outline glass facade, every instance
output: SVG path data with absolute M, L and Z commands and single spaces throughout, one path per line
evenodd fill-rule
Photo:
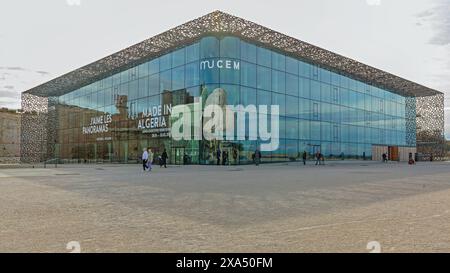
M 415 121 L 415 115 L 408 118 L 407 113 L 416 109 L 408 109 L 407 98 L 305 62 L 253 44 L 234 37 L 219 37 L 209 36 L 197 42 L 111 76 L 59 97 L 57 106 L 58 120 L 56 157 L 65 160 L 73 160 L 81 162 L 138 162 L 143 148 L 151 147 L 157 157 L 165 149 L 169 155 L 169 162 L 173 164 L 214 164 L 217 147 L 229 153 L 229 161 L 233 164 L 251 163 L 253 153 L 260 143 L 252 140 L 222 141 L 191 140 L 187 141 L 174 141 L 170 136 L 170 108 L 182 104 L 194 105 L 200 97 L 204 99 L 219 88 L 224 91 L 226 105 L 280 105 L 280 144 L 277 150 L 263 153 L 263 162 L 273 162 L 294 160 L 304 151 L 311 155 L 319 150 L 328 158 L 352 158 L 371 157 L 372 145 L 403 146 L 416 147 L 414 131 L 407 132 L 407 124 Z M 148 121 L 143 118 L 156 117 Z M 251 122 L 247 116 L 247 125 Z

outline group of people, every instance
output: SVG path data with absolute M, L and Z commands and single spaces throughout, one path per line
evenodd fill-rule
M 415 165 L 416 163 L 415 158 L 414 160 L 413 155 L 411 152 L 409 155 L 408 164 L 411 165 Z M 387 153 L 383 153 L 382 156 L 382 161 L 383 163 L 387 163 L 388 161 L 388 155 Z
M 316 165 L 325 165 L 325 158 L 323 154 L 319 151 L 317 151 L 315 156 L 316 160 L 315 166 Z
M 148 170 L 149 172 L 152 171 L 152 167 L 154 160 L 154 154 L 150 148 L 146 148 L 148 149 L 143 149 L 142 159 L 143 165 L 143 170 L 144 172 Z M 161 168 L 164 166 L 164 168 L 167 168 L 167 161 L 168 155 L 165 149 L 164 149 L 163 153 L 159 156 L 158 155 L 159 164 Z
M 227 165 L 229 162 L 229 152 L 225 150 L 221 151 L 219 147 L 216 151 L 216 159 L 217 165 Z M 252 155 L 252 159 L 255 165 L 258 166 L 261 162 L 262 155 L 258 148 L 256 149 L 254 153 Z M 235 163 L 236 161 L 237 163 L 238 154 L 237 150 L 233 148 L 232 155 Z
M 325 165 L 325 156 L 319 151 L 317 151 L 315 155 L 315 159 L 316 159 L 315 165 Z M 308 153 L 305 151 L 303 151 L 302 155 L 302 159 L 303 165 L 306 165 L 308 156 Z
M 151 148 L 144 148 L 142 155 L 143 171 L 152 171 L 152 167 L 154 162 L 154 154 Z M 221 151 L 219 147 L 216 151 L 216 155 L 217 165 L 227 165 L 229 160 L 229 154 L 227 150 Z M 159 164 L 161 168 L 167 168 L 167 161 L 168 155 L 165 148 L 163 152 L 158 158 Z M 252 159 L 255 165 L 259 166 L 261 162 L 262 155 L 260 150 L 256 149 L 252 155 Z M 315 155 L 316 161 L 316 165 L 325 165 L 325 158 L 323 154 L 318 150 Z M 304 165 L 306 165 L 308 154 L 305 150 L 302 154 L 302 160 Z M 238 157 L 237 151 L 233 150 L 233 157 L 236 162 Z M 383 153 L 383 162 L 385 159 L 386 155 Z
M 144 148 L 142 156 L 143 168 L 144 171 L 152 171 L 152 167 L 154 160 L 154 154 L 150 148 Z M 219 147 L 216 152 L 217 165 L 227 165 L 229 162 L 229 154 L 227 150 L 221 151 Z M 165 148 L 163 152 L 158 158 L 159 164 L 161 168 L 167 168 L 167 163 L 168 155 Z M 262 155 L 260 150 L 256 149 L 252 156 L 252 160 L 257 167 L 261 162 Z M 323 154 L 319 151 L 315 152 L 315 158 L 316 160 L 315 165 L 325 165 L 325 158 Z M 304 166 L 306 165 L 308 154 L 305 150 L 301 155 Z M 410 153 L 408 163 L 413 166 L 416 163 L 411 154 Z M 384 153 L 382 155 L 382 162 L 384 163 L 388 162 L 388 154 Z M 233 149 L 233 157 L 236 163 L 238 155 L 237 150 Z M 431 154 L 430 161 L 433 161 L 433 157 Z M 185 153 L 184 158 L 188 157 Z M 184 163 L 186 164 L 186 158 Z M 364 157 L 365 159 L 365 152 Z
M 228 161 L 228 153 L 225 149 L 225 151 L 221 151 L 219 147 L 216 152 L 216 155 L 217 165 L 227 165 Z
M 216 151 L 216 159 L 217 165 L 228 165 L 229 163 L 229 153 L 227 150 L 221 151 L 219 147 Z M 237 161 L 238 153 L 236 149 L 233 149 L 232 153 L 233 159 L 236 164 Z
M 229 152 L 225 150 L 221 151 L 219 147 L 216 151 L 216 155 L 217 165 L 227 165 L 229 162 Z M 252 155 L 252 159 L 255 165 L 258 166 L 261 162 L 262 155 L 258 148 L 256 149 L 254 153 Z M 237 162 L 238 153 L 236 149 L 233 149 L 232 154 L 235 163 L 236 162 Z
M 252 158 L 256 166 L 257 166 L 260 164 L 262 156 L 260 151 L 257 148 L 256 151 L 253 153 Z M 315 154 L 316 162 L 315 166 L 316 165 L 324 165 L 325 163 L 325 158 L 323 154 L 319 151 Z M 302 161 L 304 165 L 306 165 L 308 154 L 305 150 L 302 154 Z

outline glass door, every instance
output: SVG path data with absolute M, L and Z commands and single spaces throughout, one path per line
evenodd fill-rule
M 171 157 L 171 163 L 175 165 L 182 165 L 189 164 L 189 160 L 187 156 L 185 154 L 185 148 L 174 148 L 176 147 L 172 148 Z
M 315 145 L 311 144 L 310 147 L 310 156 L 314 158 L 315 158 L 315 157 L 317 153 L 317 152 L 321 152 L 321 145 Z

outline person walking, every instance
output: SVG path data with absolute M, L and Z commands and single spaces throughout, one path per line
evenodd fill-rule
M 225 151 L 223 151 L 222 156 L 222 165 L 225 165 L 223 166 L 227 165 L 228 157 L 228 153 L 225 149 Z
M 306 165 L 307 155 L 306 151 L 304 151 L 302 155 L 303 164 Z
M 238 162 L 238 160 L 237 162 L 238 154 L 237 150 L 235 147 L 233 150 L 233 161 L 236 166 Z
M 147 168 L 148 160 L 148 153 L 147 149 L 143 149 L 142 159 L 143 165 L 143 171 L 145 172 Z
M 382 156 L 382 162 L 385 163 L 387 162 L 387 157 L 386 153 L 383 153 Z
M 260 149 L 256 149 L 254 155 L 254 161 L 256 166 L 259 166 L 260 162 L 262 156 L 260 151 L 258 150 Z
M 412 153 L 409 153 L 409 157 L 408 164 L 411 165 L 415 165 L 415 159 L 414 161 Z
M 160 168 L 162 168 L 163 164 L 162 156 L 160 155 L 158 155 L 157 159 L 158 161 L 158 165 L 159 163 Z
M 148 152 L 148 165 L 147 163 L 148 167 L 150 173 L 152 170 L 152 165 L 154 157 L 154 155 L 151 149 L 149 147 Z
M 166 151 L 166 149 L 164 149 L 164 150 L 161 157 L 162 157 L 162 165 L 165 167 L 163 168 L 167 168 L 167 161 L 168 155 Z
M 216 153 L 217 164 L 218 166 L 220 165 L 221 155 L 222 153 L 219 147 L 218 146 Z
M 318 150 L 315 155 L 316 159 L 316 164 L 315 162 L 316 167 L 318 165 L 320 165 L 320 160 L 321 154 Z

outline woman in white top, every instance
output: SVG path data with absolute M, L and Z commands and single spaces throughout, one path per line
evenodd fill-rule
M 148 168 L 150 172 L 152 169 L 152 165 L 154 157 L 154 155 L 151 149 L 148 149 Z

